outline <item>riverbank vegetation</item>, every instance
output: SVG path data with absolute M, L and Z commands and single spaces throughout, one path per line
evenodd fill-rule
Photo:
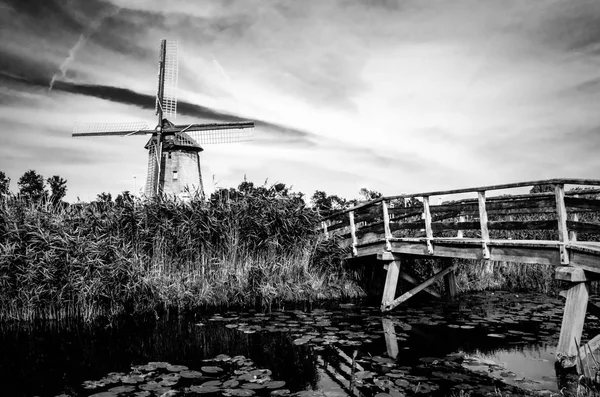
M 251 182 L 243 182 L 237 189 L 219 190 L 206 200 L 197 197 L 186 203 L 172 199 L 140 200 L 125 192 L 113 201 L 109 194 L 101 194 L 95 202 L 71 204 L 4 194 L 0 207 L 0 320 L 18 320 L 80 316 L 87 319 L 124 314 L 140 314 L 169 308 L 188 309 L 210 306 L 232 307 L 261 305 L 265 307 L 286 302 L 302 302 L 308 300 L 357 297 L 364 294 L 341 261 L 343 251 L 326 242 L 320 243 L 315 227 L 319 218 L 318 212 L 306 205 L 301 194 L 292 192 L 283 184 L 255 187 Z

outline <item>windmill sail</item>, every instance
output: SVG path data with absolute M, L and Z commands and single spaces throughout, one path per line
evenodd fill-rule
M 253 137 L 252 129 L 254 128 L 254 122 L 240 122 L 238 123 L 201 124 L 192 124 L 185 126 L 181 125 L 173 126 L 181 132 L 185 132 L 199 144 L 208 144 L 231 143 L 252 141 Z
M 73 129 L 72 137 L 95 136 L 118 136 L 137 135 L 141 135 L 153 132 L 145 122 L 132 122 L 128 123 L 76 123 Z
M 159 64 L 159 74 L 158 89 L 156 101 L 156 114 L 166 117 L 176 118 L 177 112 L 177 97 L 178 75 L 178 44 L 174 41 L 163 40 L 161 43 L 161 48 Z

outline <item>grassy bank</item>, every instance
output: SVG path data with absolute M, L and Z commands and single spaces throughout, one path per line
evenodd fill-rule
M 116 202 L 109 201 L 63 206 L 27 202 L 10 197 L 0 205 L 0 320 L 76 316 L 92 319 L 102 315 L 110 317 L 124 313 L 137 314 L 173 307 L 188 309 L 204 306 L 242 306 L 260 304 L 267 306 L 285 301 L 300 301 L 309 299 L 353 297 L 363 293 L 342 266 L 330 265 L 340 263 L 339 251 L 323 249 L 313 229 L 319 216 L 296 195 L 267 188 L 251 188 L 244 191 L 233 190 L 214 195 L 209 201 L 196 200 L 186 203 L 170 200 L 141 201 L 127 197 Z

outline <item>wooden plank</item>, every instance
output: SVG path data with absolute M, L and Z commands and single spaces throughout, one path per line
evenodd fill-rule
M 382 310 L 387 311 L 391 310 L 395 307 L 409 299 L 427 287 L 438 281 L 450 272 L 455 270 L 456 266 L 457 265 L 453 265 L 439 272 L 418 286 L 405 293 L 400 297 L 385 305 L 382 305 Z
M 463 193 L 471 193 L 479 191 L 487 191 L 509 189 L 523 187 L 532 187 L 536 185 L 549 185 L 566 184 L 577 185 L 600 186 L 600 180 L 586 179 L 564 178 L 566 179 L 555 179 L 521 182 L 513 183 L 470 188 L 456 189 L 441 191 L 425 192 L 382 197 L 353 207 L 339 212 L 330 216 L 325 219 L 352 211 L 371 206 L 385 200 L 394 200 L 418 197 L 431 196 L 442 196 Z M 590 194 L 592 192 L 582 191 L 574 191 L 574 195 Z
M 557 350 L 557 358 L 563 367 L 572 366 L 575 362 L 577 351 L 577 347 L 576 343 L 581 343 L 581 338 L 585 317 L 589 295 L 589 286 L 586 281 L 581 283 L 574 283 L 568 290 L 567 295 L 559 340 Z
M 572 197 L 565 197 L 565 206 L 570 208 L 587 209 L 587 210 L 600 211 L 600 200 Z
M 487 244 L 489 241 L 488 220 L 486 208 L 485 195 L 485 191 L 478 191 L 478 199 L 479 213 L 481 233 L 482 245 L 483 259 L 489 259 L 490 257 L 489 248 L 488 250 Z
M 356 228 L 354 220 L 354 212 L 352 211 L 350 212 L 349 213 L 349 218 L 351 234 L 352 248 L 353 255 L 357 255 L 357 247 L 356 249 L 357 243 Z
M 600 233 L 600 224 L 594 223 L 585 222 L 581 222 L 573 220 L 574 221 L 568 221 L 566 222 L 569 232 L 573 231 L 577 232 L 588 233 Z M 576 234 L 569 240 L 572 242 L 577 240 L 577 236 Z
M 386 250 L 391 250 L 391 246 L 389 240 L 393 237 L 390 228 L 390 220 L 388 210 L 388 205 L 386 200 L 385 200 L 381 202 L 383 215 L 384 229 L 385 236 L 386 242 Z
M 565 244 L 569 242 L 569 239 L 567 223 L 567 214 L 565 204 L 564 189 L 564 185 L 560 184 L 556 184 L 555 187 L 556 207 L 557 215 L 558 233 L 559 241 L 561 244 L 560 250 L 561 252 L 561 264 L 569 264 L 569 256 L 566 249 Z
M 487 191 L 508 189 L 524 187 L 532 187 L 538 185 L 551 185 L 562 184 L 600 186 L 600 180 L 567 178 L 565 179 L 553 179 L 533 181 L 521 182 L 486 186 L 469 188 L 455 189 L 441 191 L 425 192 L 384 197 L 387 199 L 392 199 L 418 197 L 429 196 L 437 196 L 464 193 L 472 193 L 478 191 Z
M 579 247 L 570 244 L 569 255 L 569 260 L 571 265 L 583 268 L 584 270 L 596 273 L 600 273 L 600 255 L 597 253 L 588 252 L 579 249 Z
M 490 230 L 556 230 L 556 220 L 534 220 L 530 221 L 487 221 L 488 235 Z M 452 221 L 448 222 L 432 222 L 431 227 L 433 231 L 456 230 L 471 230 L 480 229 L 481 225 L 480 222 L 461 222 Z M 392 230 L 416 230 L 423 229 L 425 225 L 424 221 L 419 222 L 401 223 L 392 223 Z M 596 230 L 591 227 L 585 226 L 589 228 L 585 230 Z M 594 228 L 596 225 L 592 224 Z
M 431 225 L 432 221 L 431 217 L 429 201 L 429 197 L 424 195 L 423 200 L 423 213 L 425 225 L 425 229 L 427 241 L 426 249 L 428 254 L 433 254 L 433 247 L 431 241 L 433 238 L 433 233 Z
M 598 279 L 597 275 L 591 274 L 586 274 L 583 268 L 570 266 L 563 266 L 555 268 L 555 278 L 559 280 L 574 282 L 582 282 L 596 280 Z
M 421 282 L 410 275 L 404 272 L 400 271 L 399 276 L 406 281 L 414 285 L 419 285 Z M 441 295 L 436 291 L 430 288 L 425 288 L 424 291 L 436 298 L 441 298 Z
M 490 260 L 524 263 L 544 264 L 549 265 L 560 265 L 560 258 L 558 248 L 544 247 L 526 247 L 502 246 L 490 245 Z M 436 238 L 435 243 L 436 247 L 435 254 L 436 257 L 443 257 L 458 258 L 480 260 L 484 259 L 480 244 L 477 240 L 474 244 L 460 245 L 456 241 L 451 243 L 440 241 Z M 424 252 L 425 242 L 391 241 L 392 252 L 399 254 L 404 254 L 421 256 L 425 255 Z
M 401 262 L 398 260 L 394 260 L 388 264 L 386 278 L 383 291 L 382 298 L 382 308 L 386 307 L 389 303 L 393 301 L 395 297 L 398 279 L 400 270 Z

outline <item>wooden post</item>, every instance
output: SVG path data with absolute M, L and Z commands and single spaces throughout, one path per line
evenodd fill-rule
M 458 230 L 457 234 L 457 238 L 463 238 L 463 230 Z M 465 217 L 464 215 L 460 215 L 459 218 L 459 222 L 465 222 Z
M 384 268 L 387 272 L 384 288 L 382 299 L 382 304 L 381 306 L 382 310 L 394 300 L 396 292 L 398 278 L 401 264 L 400 260 L 397 259 L 385 264 Z
M 457 288 L 455 274 L 454 270 L 450 272 L 445 276 L 445 290 L 448 298 L 453 299 L 457 294 Z M 447 268 L 452 266 L 452 260 L 453 259 L 449 258 L 442 259 L 443 267 Z
M 395 326 L 392 320 L 386 317 L 382 318 L 382 322 L 387 352 L 388 356 L 392 358 L 397 358 L 399 349 L 398 348 L 397 337 L 395 331 Z
M 564 185 L 558 183 L 555 187 L 556 206 L 557 216 L 558 230 L 558 234 L 560 245 L 560 256 L 561 264 L 569 264 L 569 258 L 567 250 L 565 244 L 569 243 L 569 237 L 567 225 L 567 215 L 564 197 Z
M 478 203 L 480 219 L 480 224 L 482 243 L 482 250 L 484 259 L 490 259 L 490 254 L 488 246 L 489 240 L 488 220 L 487 215 L 485 196 L 485 191 L 478 191 Z
M 357 245 L 356 228 L 354 220 L 354 211 L 350 211 L 349 214 L 349 218 L 351 234 L 352 242 L 352 252 L 355 257 L 358 254 L 357 251 Z
M 433 249 L 432 242 L 433 236 L 432 225 L 431 227 L 432 220 L 430 211 L 429 198 L 428 196 L 423 196 L 423 215 L 425 223 L 426 238 L 427 244 L 427 249 L 427 254 L 433 255 Z
M 386 249 L 387 251 L 391 251 L 391 244 L 390 240 L 392 237 L 392 235 L 390 227 L 390 219 L 389 215 L 388 206 L 386 200 L 381 201 L 383 214 L 384 229 L 385 237 Z
M 589 282 L 577 282 L 572 284 L 567 293 L 566 301 L 559 340 L 557 350 L 557 359 L 563 367 L 567 367 L 575 365 L 577 358 L 577 344 L 581 344 L 581 337 L 586 313 L 589 294 Z

